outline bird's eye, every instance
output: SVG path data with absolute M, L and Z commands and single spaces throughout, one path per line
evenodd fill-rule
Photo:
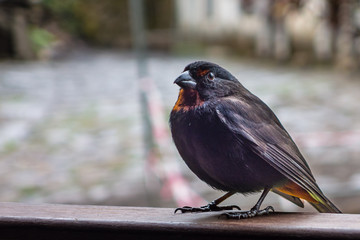
M 211 81 L 215 79 L 215 75 L 211 72 L 209 72 L 206 77 L 208 81 L 209 80 Z

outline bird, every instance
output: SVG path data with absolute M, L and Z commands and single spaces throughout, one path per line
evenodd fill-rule
M 176 209 L 174 213 L 201 212 L 231 210 L 222 214 L 231 219 L 238 219 L 249 218 L 274 212 L 272 205 L 261 210 L 261 205 L 267 195 L 271 191 L 292 202 L 300 207 L 304 207 L 304 200 L 310 203 L 319 213 L 342 213 L 339 209 L 325 196 L 317 184 L 308 164 L 293 140 L 272 110 L 261 100 L 247 89 L 228 71 L 217 64 L 205 61 L 197 61 L 187 65 L 183 71 L 174 81 L 180 88 L 177 100 L 170 114 L 169 123 L 173 141 L 180 155 L 186 164 L 195 175 L 214 189 L 224 191 L 224 195 L 204 206 L 198 207 L 183 206 Z M 224 200 L 237 193 L 248 194 L 262 192 L 254 207 L 247 211 L 242 211 L 237 205 L 225 206 L 218 206 Z

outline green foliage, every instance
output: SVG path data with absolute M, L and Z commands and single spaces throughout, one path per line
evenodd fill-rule
M 54 14 L 63 28 L 73 34 L 77 34 L 78 33 L 80 28 L 81 28 L 81 23 L 79 23 L 77 17 L 75 13 L 75 10 L 80 0 L 42 0 L 42 4 L 47 8 L 49 9 L 52 14 Z
M 74 36 L 79 37 L 86 41 L 102 45 L 120 46 L 129 47 L 131 40 L 130 32 L 129 11 L 128 0 L 46 0 L 42 0 L 42 4 L 57 20 L 62 28 L 69 32 Z M 146 28 L 150 30 L 159 29 L 168 29 L 174 26 L 174 2 L 167 0 L 144 0 L 145 16 L 145 22 Z
M 22 187 L 24 188 L 20 189 L 20 197 L 23 198 L 35 196 L 40 194 L 39 193 L 43 191 L 41 187 L 37 186 L 35 186 L 29 185 L 31 186 Z
M 108 0 L 104 1 L 94 0 L 43 0 L 42 3 L 55 16 L 62 27 L 73 35 L 94 43 L 98 43 L 103 45 L 120 43 L 128 38 L 129 33 L 128 10 L 127 1 L 123 0 Z
M 35 52 L 39 52 L 40 51 L 43 49 L 48 48 L 55 40 L 55 36 L 46 30 L 38 27 L 36 27 L 35 26 L 30 29 L 30 39 L 32 44 L 35 51 Z
M 10 141 L 6 142 L 3 146 L 3 148 L 1 152 L 3 154 L 10 154 L 14 152 L 18 149 L 18 143 L 15 141 Z

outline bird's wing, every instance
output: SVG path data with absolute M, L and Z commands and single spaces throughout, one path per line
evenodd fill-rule
M 256 154 L 290 180 L 295 183 L 308 192 L 313 199 L 317 202 L 331 206 L 330 209 L 335 206 L 326 198 L 317 185 L 308 165 L 290 136 L 281 124 L 269 107 L 254 95 L 248 95 L 247 98 L 237 97 L 229 97 L 219 100 L 216 105 L 216 112 L 220 120 L 239 138 L 243 141 L 247 141 L 249 146 L 252 150 Z

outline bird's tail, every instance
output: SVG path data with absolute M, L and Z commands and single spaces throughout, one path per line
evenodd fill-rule
M 341 213 L 341 211 L 325 196 L 317 185 L 314 186 L 317 188 L 310 192 L 304 189 L 294 182 L 290 182 L 282 187 L 278 187 L 272 190 L 276 193 L 279 194 L 297 205 L 303 208 L 303 204 L 299 202 L 301 198 L 307 201 L 318 211 L 322 213 Z M 289 194 L 291 196 L 285 196 Z
M 309 202 L 318 212 L 323 213 L 342 213 L 332 202 L 323 195 L 322 194 L 321 199 L 316 199 L 319 200 L 317 203 L 311 202 Z

